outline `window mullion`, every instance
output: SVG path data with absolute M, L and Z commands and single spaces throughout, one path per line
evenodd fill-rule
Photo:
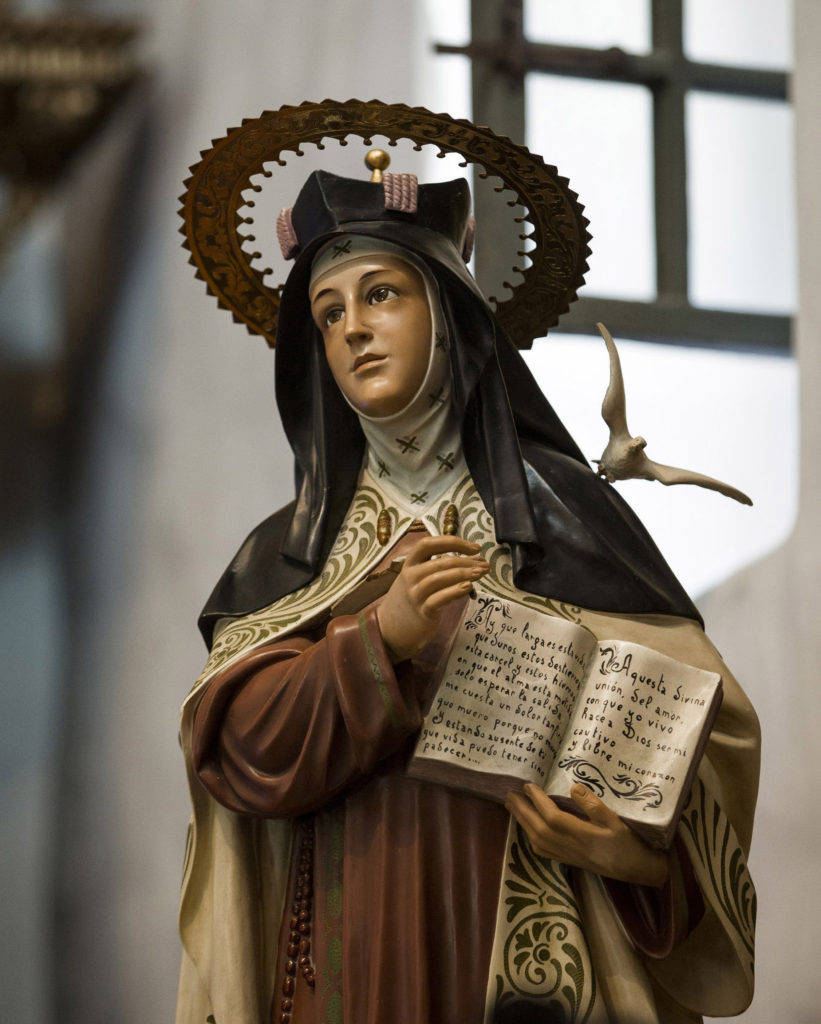
M 590 332 L 596 320 L 604 319 L 613 330 L 623 336 L 690 344 L 772 351 L 788 351 L 791 319 L 783 316 L 694 308 L 689 302 L 687 168 L 685 105 L 688 89 L 786 100 L 788 75 L 778 72 L 689 62 L 683 51 L 683 0 L 652 0 L 652 53 L 640 54 L 529 42 L 523 32 L 523 0 L 473 0 L 471 7 L 471 43 L 465 47 L 437 46 L 439 52 L 460 52 L 471 58 L 473 85 L 473 120 L 517 140 L 525 137 L 524 79 L 528 71 L 641 84 L 650 89 L 653 97 L 653 148 L 657 299 L 652 302 L 630 302 L 583 296 L 553 330 Z M 475 188 L 475 207 L 478 226 L 475 271 L 480 285 L 487 295 L 510 277 L 511 270 L 502 240 L 510 232 L 509 211 L 490 188 Z M 625 189 L 625 202 L 630 202 L 629 187 Z
M 688 236 L 685 122 L 685 88 L 680 75 L 673 73 L 656 82 L 653 88 L 653 141 L 655 177 L 655 229 L 658 302 L 680 306 L 688 304 Z M 682 0 L 652 0 L 652 28 L 654 52 L 661 51 L 674 68 L 683 62 Z
M 474 123 L 491 126 L 495 132 L 517 140 L 524 139 L 525 133 L 524 77 L 504 74 L 495 61 L 487 59 L 472 59 L 472 116 Z M 491 189 L 476 187 L 474 191 L 474 211 L 478 227 L 474 266 L 477 281 L 486 295 L 499 288 L 502 281 L 510 278 L 511 268 L 505 258 L 504 247 L 490 243 L 491 239 L 504 237 L 509 228 L 510 212 Z M 501 3 L 476 2 L 471 2 L 471 44 L 499 41 L 501 21 L 503 32 L 509 33 L 508 44 L 513 48 L 522 38 L 522 0 L 505 0 Z

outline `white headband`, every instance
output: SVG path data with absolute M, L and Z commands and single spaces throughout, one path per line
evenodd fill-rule
M 334 238 L 319 250 L 312 263 L 309 289 L 327 274 L 352 261 L 374 255 L 391 255 L 402 259 L 414 266 L 418 266 L 418 262 L 401 247 L 392 243 L 361 235 L 345 234 Z

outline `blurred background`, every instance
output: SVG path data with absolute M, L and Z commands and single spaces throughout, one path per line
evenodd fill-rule
M 244 117 L 303 100 L 373 98 L 444 110 L 525 142 L 568 177 L 587 208 L 594 240 L 587 287 L 560 327 L 526 356 L 544 389 L 589 458 L 597 458 L 607 441 L 599 410 L 608 377 L 607 355 L 593 325 L 603 319 L 621 346 L 631 430 L 648 438 L 650 457 L 727 480 L 752 496 L 752 510 L 708 491 L 631 482 L 620 486 L 705 614 L 708 631 L 760 711 L 764 733 L 763 787 L 751 867 L 759 890 L 758 992 L 744 1022 L 821 1022 L 816 951 L 821 941 L 816 749 L 821 731 L 819 595 L 821 237 L 816 180 L 821 158 L 821 7 L 816 0 L 302 0 L 116 0 L 0 3 L 0 476 L 2 491 L 0 619 L 4 668 L 0 699 L 0 1014 L 10 1024 L 142 1024 L 172 1020 L 179 955 L 175 917 L 189 804 L 176 734 L 178 707 L 205 660 L 195 616 L 247 531 L 292 496 L 291 460 L 273 403 L 273 351 L 235 324 L 195 279 L 180 243 L 177 196 L 198 153 Z M 281 281 L 286 271 L 276 251 L 274 218 L 315 166 L 364 177 L 364 146 L 356 140 L 276 167 L 256 212 L 256 247 Z M 478 182 L 476 274 L 488 292 L 502 297 L 516 257 L 508 207 Z M 456 176 L 455 162 L 398 148 L 392 170 L 413 170 L 426 180 Z

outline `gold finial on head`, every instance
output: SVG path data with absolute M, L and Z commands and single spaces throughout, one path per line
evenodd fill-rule
M 365 157 L 365 165 L 372 171 L 370 181 L 378 183 L 382 182 L 383 178 L 383 172 L 387 169 L 390 164 L 390 157 L 388 153 L 380 149 L 371 149 Z

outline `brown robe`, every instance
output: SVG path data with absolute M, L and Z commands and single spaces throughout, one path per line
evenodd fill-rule
M 293 1024 L 343 1021 L 354 1024 L 482 1021 L 509 819 L 505 809 L 495 803 L 406 777 L 404 769 L 422 720 L 425 692 L 459 609 L 452 606 L 432 644 L 415 661 L 392 665 L 378 630 L 374 605 L 359 614 L 335 618 L 314 636 L 295 636 L 255 649 L 215 677 L 206 690 L 193 719 L 193 766 L 204 786 L 222 805 L 239 814 L 302 819 L 314 830 L 310 903 L 295 901 L 302 841 L 293 843 L 289 894 L 282 922 L 272 1021 L 279 1021 L 284 1008 Z M 676 872 L 677 883 L 657 892 L 614 883 L 609 887 L 623 922 L 645 955 L 663 956 L 697 921 L 701 906 L 684 854 L 684 873 Z M 286 965 L 297 953 L 287 949 L 293 916 L 310 907 L 307 933 L 315 978 L 312 992 L 297 966 L 289 976 Z M 393 558 L 419 539 L 409 534 L 391 554 Z

